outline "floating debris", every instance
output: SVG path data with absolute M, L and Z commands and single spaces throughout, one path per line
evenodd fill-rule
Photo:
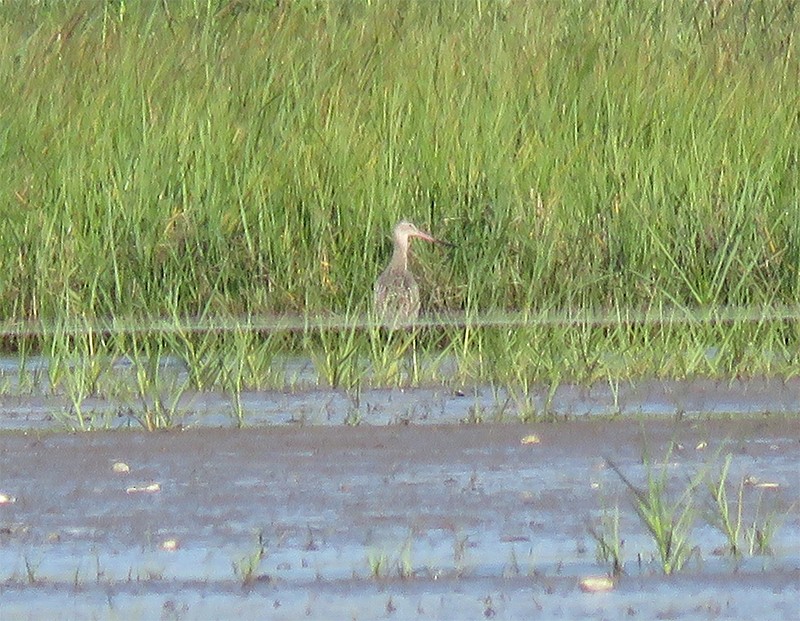
M 145 486 L 131 486 L 126 489 L 126 493 L 130 494 L 135 493 L 154 493 L 160 491 L 160 483 L 153 483 Z
M 756 477 L 748 475 L 744 480 L 744 484 L 750 486 L 757 488 L 764 489 L 775 489 L 779 488 L 779 484 L 776 482 L 762 481 Z
M 775 482 L 759 482 L 754 484 L 754 487 L 764 489 L 775 489 L 779 488 L 779 484 Z
M 538 444 L 542 442 L 539 436 L 535 434 L 531 434 L 526 436 L 521 439 L 521 444 L 523 445 Z
M 0 493 L 0 505 L 10 504 L 14 504 L 16 501 L 16 497 L 2 493 Z
M 584 578 L 579 581 L 579 587 L 583 592 L 590 593 L 607 592 L 613 589 L 614 585 L 614 581 L 610 578 L 606 576 L 600 577 L 588 577 Z
M 160 548 L 165 551 L 174 551 L 178 549 L 179 545 L 178 541 L 175 539 L 167 539 L 160 544 Z
M 699 451 L 702 450 L 706 449 L 708 447 L 708 443 L 706 441 L 702 441 L 696 445 L 695 450 Z
M 112 467 L 112 472 L 121 474 L 130 472 L 130 468 L 127 463 L 121 462 L 115 462 Z
M 10 535 L 14 536 L 23 535 L 27 534 L 30 530 L 30 525 L 23 523 L 7 523 L 0 525 L 0 535 Z

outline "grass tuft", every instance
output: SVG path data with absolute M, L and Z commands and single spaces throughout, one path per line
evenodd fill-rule
M 635 510 L 641 521 L 655 542 L 663 571 L 668 575 L 681 570 L 694 551 L 690 540 L 691 532 L 695 518 L 694 505 L 694 494 L 700 480 L 691 481 L 676 500 L 671 502 L 668 496 L 667 485 L 667 463 L 662 466 L 659 473 L 654 473 L 651 466 L 647 465 L 646 487 L 642 489 L 634 485 L 614 462 L 606 458 L 606 463 L 618 476 L 632 495 Z

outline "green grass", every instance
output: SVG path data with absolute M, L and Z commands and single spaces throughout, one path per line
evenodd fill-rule
M 738 487 L 735 504 L 732 505 L 728 499 L 728 472 L 732 459 L 732 454 L 727 454 L 718 479 L 708 486 L 711 497 L 713 501 L 714 509 L 712 513 L 712 522 L 725 537 L 727 542 L 727 552 L 736 557 L 741 556 L 742 548 L 743 508 L 744 478 Z
M 676 483 L 677 476 L 670 476 L 671 448 L 660 466 L 656 466 L 645 456 L 642 460 L 646 469 L 644 484 L 638 487 L 613 460 L 606 459 L 606 463 L 622 483 L 641 523 L 655 544 L 661 568 L 666 575 L 681 571 L 695 553 L 700 560 L 701 548 L 692 544 L 692 533 L 696 522 L 702 514 L 703 521 L 724 536 L 725 546 L 714 550 L 712 554 L 726 554 L 738 560 L 743 556 L 773 555 L 772 545 L 775 535 L 795 506 L 787 506 L 774 497 L 765 509 L 764 502 L 765 488 L 749 490 L 751 485 L 758 485 L 749 476 L 741 478 L 737 485 L 732 485 L 729 474 L 730 468 L 735 456 L 731 453 L 717 454 L 703 467 L 696 470 L 682 483 Z M 620 534 L 619 506 L 612 512 L 605 507 L 600 520 L 586 520 L 587 533 L 595 540 L 598 561 L 609 566 L 610 574 L 617 575 L 625 571 L 622 555 L 623 538 Z M 702 489 L 707 491 L 705 511 L 698 511 Z M 729 499 L 730 491 L 735 492 L 735 499 Z
M 235 578 L 240 582 L 243 588 L 249 588 L 258 580 L 259 576 L 258 572 L 261 566 L 263 560 L 267 554 L 267 545 L 262 532 L 257 533 L 257 544 L 251 552 L 232 562 L 232 567 Z
M 97 355 L 132 355 L 130 332 L 143 331 L 187 363 L 195 389 L 220 388 L 233 395 L 233 417 L 242 423 L 241 389 L 282 384 L 268 364 L 277 353 L 303 353 L 315 359 L 323 383 L 358 390 L 367 367 L 382 385 L 443 381 L 437 367 L 421 359 L 456 358 L 458 380 L 513 384 L 524 394 L 532 381 L 611 381 L 614 377 L 765 374 L 796 375 L 800 369 L 800 190 L 798 14 L 789 0 L 719 3 L 634 1 L 586 3 L 538 2 L 310 1 L 271 3 L 226 1 L 131 2 L 0 4 L 0 64 L 6 95 L 0 102 L 0 190 L 4 199 L 0 230 L 0 312 L 4 348 L 26 357 L 39 350 L 64 361 L 82 353 L 84 335 L 95 334 Z M 421 329 L 409 368 L 386 354 L 381 341 L 353 323 L 367 312 L 373 283 L 389 256 L 389 230 L 403 216 L 458 245 L 451 251 L 414 247 L 424 309 L 434 314 L 455 313 L 454 324 Z M 80 407 L 98 369 L 89 363 L 88 380 L 70 389 L 80 427 L 86 424 Z M 275 333 L 275 316 L 294 318 L 303 328 Z M 317 327 L 331 315 L 345 318 L 340 335 Z
M 766 510 L 762 507 L 763 491 L 754 499 L 752 491 L 745 498 L 745 490 L 747 486 L 747 477 L 743 477 L 736 486 L 732 486 L 729 477 L 729 470 L 733 456 L 727 453 L 717 477 L 709 481 L 707 485 L 711 501 L 711 505 L 709 523 L 725 536 L 727 552 L 737 559 L 745 553 L 751 555 L 772 555 L 772 542 L 776 531 L 785 517 L 791 513 L 792 506 L 783 514 L 775 507 Z M 728 496 L 729 489 L 735 491 L 735 499 L 731 501 Z
M 691 535 L 695 519 L 695 492 L 700 483 L 699 476 L 689 482 L 677 499 L 670 499 L 667 488 L 669 482 L 668 471 L 669 454 L 659 472 L 655 473 L 651 464 L 647 463 L 646 484 L 644 488 L 637 488 L 614 462 L 606 458 L 606 463 L 617 475 L 630 493 L 636 513 L 656 545 L 662 569 L 665 575 L 679 572 L 697 549 L 692 546 Z M 614 559 L 614 569 L 618 567 L 617 562 L 618 556 L 611 554 Z
M 613 512 L 607 509 L 603 511 L 599 526 L 595 527 L 588 519 L 586 525 L 587 531 L 596 544 L 596 557 L 599 563 L 609 565 L 609 573 L 616 577 L 623 573 L 624 564 L 622 551 L 623 541 L 620 536 L 620 524 L 619 507 L 615 506 Z
M 367 564 L 369 568 L 369 577 L 374 580 L 382 580 L 395 577 L 401 580 L 408 580 L 413 578 L 415 574 L 412 557 L 413 547 L 413 533 L 410 532 L 395 555 L 391 556 L 381 549 L 369 548 L 367 555 Z

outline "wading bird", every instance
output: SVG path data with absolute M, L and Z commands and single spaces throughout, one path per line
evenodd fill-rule
M 403 220 L 396 225 L 393 232 L 394 249 L 390 263 L 376 281 L 374 289 L 374 306 L 377 317 L 384 325 L 395 327 L 411 323 L 418 317 L 420 309 L 420 298 L 418 285 L 408 266 L 408 252 L 410 238 L 415 237 L 433 243 L 451 246 L 449 243 L 439 240 L 419 229 L 413 223 Z

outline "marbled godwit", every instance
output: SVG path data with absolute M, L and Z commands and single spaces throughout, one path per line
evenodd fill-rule
M 402 221 L 395 226 L 393 233 L 394 249 L 390 263 L 376 281 L 374 289 L 374 306 L 377 316 L 383 324 L 395 327 L 413 322 L 419 316 L 420 306 L 419 287 L 408 265 L 409 238 L 416 237 L 429 242 L 447 245 L 452 245 L 436 239 L 429 234 L 420 230 L 412 222 Z

